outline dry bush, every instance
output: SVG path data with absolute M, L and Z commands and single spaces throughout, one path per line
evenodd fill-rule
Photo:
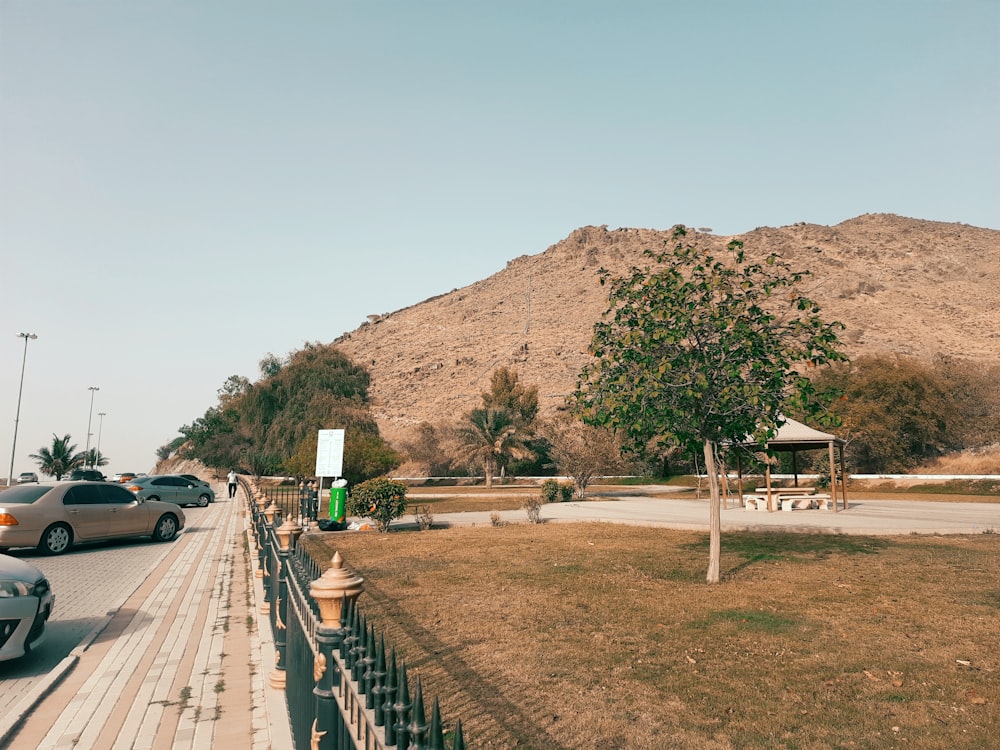
M 526 499 L 522 507 L 525 510 L 528 522 L 532 524 L 537 524 L 541 522 L 540 512 L 541 510 L 541 501 L 539 497 L 533 497 Z
M 967 474 L 980 475 L 985 474 L 1000 475 L 1000 445 L 994 445 L 983 448 L 963 451 L 942 456 L 932 462 L 918 468 L 916 473 L 927 474 Z

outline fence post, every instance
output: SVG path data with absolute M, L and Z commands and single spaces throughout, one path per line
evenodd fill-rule
M 337 742 L 343 731 L 344 721 L 337 704 L 335 690 L 339 688 L 344 677 L 340 671 L 334 654 L 341 650 L 345 636 L 348 631 L 348 618 L 352 616 L 356 599 L 363 591 L 363 579 L 344 568 L 342 555 L 336 552 L 328 569 L 321 576 L 310 583 L 309 593 L 319 607 L 322 624 L 317 627 L 316 641 L 320 655 L 314 670 L 316 706 L 313 734 L 315 750 L 333 750 L 338 747 Z
M 274 606 L 274 633 L 276 653 L 275 668 L 270 677 L 270 687 L 279 690 L 284 690 L 286 686 L 286 676 L 285 667 L 287 648 L 287 631 L 288 587 L 287 580 L 289 559 L 297 534 L 302 531 L 289 517 L 276 532 L 279 546 L 277 553 L 277 565 L 276 596 Z

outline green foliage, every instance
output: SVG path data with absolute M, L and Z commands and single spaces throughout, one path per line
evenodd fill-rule
M 568 502 L 573 499 L 574 496 L 577 492 L 577 485 L 573 482 L 561 482 L 558 487 L 559 494 L 561 502 Z
M 61 438 L 54 434 L 51 447 L 41 447 L 36 454 L 30 454 L 30 458 L 34 459 L 38 465 L 41 472 L 49 476 L 53 476 L 59 480 L 74 469 L 84 466 L 85 453 L 76 451 L 77 445 L 70 443 L 72 437 L 68 434 Z
M 738 241 L 729 242 L 727 256 L 717 258 L 708 251 L 685 242 L 686 231 L 679 226 L 674 233 L 676 244 L 671 251 L 647 254 L 658 267 L 632 270 L 629 275 L 613 279 L 602 269 L 601 283 L 610 283 L 610 308 L 596 325 L 590 351 L 595 359 L 583 369 L 573 401 L 588 423 L 611 427 L 623 434 L 637 452 L 674 444 L 696 452 L 707 442 L 741 441 L 750 436 L 762 444 L 776 431 L 780 414 L 793 402 L 806 411 L 818 411 L 815 386 L 798 370 L 844 359 L 837 349 L 839 324 L 827 324 L 819 317 L 819 306 L 796 289 L 806 272 L 795 272 L 774 254 L 762 262 L 750 262 Z
M 379 477 L 365 481 L 353 488 L 347 499 L 346 509 L 349 514 L 365 517 L 372 519 L 380 532 L 386 532 L 391 521 L 402 516 L 407 509 L 406 487 L 404 483 L 392 480 L 385 477 Z
M 157 458 L 161 460 L 165 460 L 178 451 L 183 444 L 185 443 L 186 439 L 184 436 L 179 436 L 166 444 L 159 447 L 156 451 Z
M 491 388 L 490 392 L 482 394 L 483 409 L 504 409 L 511 415 L 517 427 L 523 431 L 527 431 L 535 420 L 538 412 L 538 386 L 527 387 L 520 383 L 518 373 L 505 367 L 501 367 L 494 371 L 491 377 Z
M 230 377 L 219 391 L 219 405 L 206 411 L 204 416 L 179 430 L 186 441 L 184 455 L 199 459 L 211 468 L 227 469 L 235 466 L 256 475 L 283 471 L 299 476 L 310 476 L 315 468 L 316 436 L 319 430 L 340 427 L 345 429 L 344 477 L 351 481 L 359 481 L 382 474 L 399 465 L 402 458 L 382 440 L 368 404 L 369 375 L 332 346 L 307 344 L 283 360 L 269 354 L 260 361 L 262 379 L 254 384 L 236 375 Z
M 105 466 L 110 462 L 105 455 L 95 448 L 91 448 L 83 453 L 83 466 L 90 467 L 96 467 Z
M 851 363 L 820 374 L 815 379 L 817 389 L 839 388 L 842 396 L 831 404 L 830 411 L 838 417 L 848 441 L 847 456 L 852 471 L 875 473 L 901 472 L 949 451 L 988 444 L 1000 439 L 1000 401 L 995 384 L 1000 373 L 997 369 L 944 359 L 929 362 L 900 356 L 863 356 Z
M 527 451 L 522 438 L 518 433 L 514 417 L 507 409 L 499 408 L 473 409 L 456 431 L 457 449 L 461 457 L 473 464 L 484 466 L 485 486 L 492 489 L 493 477 L 498 467 L 502 467 L 513 456 L 524 455 Z
M 559 482 L 554 479 L 546 479 L 541 483 L 540 490 L 540 494 L 545 503 L 552 503 L 557 501 L 560 491 Z
M 673 250 L 647 254 L 657 267 L 631 270 L 626 276 L 614 278 L 602 268 L 601 283 L 610 283 L 609 309 L 595 326 L 590 350 L 595 359 L 584 368 L 571 402 L 587 423 L 612 428 L 639 454 L 657 453 L 674 446 L 693 452 L 703 450 L 710 491 L 710 548 L 707 581 L 718 582 L 720 563 L 720 495 L 718 479 L 718 445 L 751 441 L 763 445 L 776 432 L 782 413 L 791 406 L 809 414 L 820 411 L 821 394 L 801 371 L 841 360 L 836 333 L 843 325 L 823 322 L 819 306 L 797 289 L 806 272 L 796 272 L 774 254 L 757 263 L 746 258 L 741 241 L 731 241 L 723 258 L 687 242 L 684 227 L 675 228 Z

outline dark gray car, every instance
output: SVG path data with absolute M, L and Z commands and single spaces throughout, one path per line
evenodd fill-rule
M 214 492 L 210 487 L 204 484 L 195 482 L 179 475 L 155 475 L 157 476 L 137 477 L 122 486 L 141 499 L 150 500 L 158 500 L 174 503 L 178 505 L 196 505 L 203 508 L 215 500 Z

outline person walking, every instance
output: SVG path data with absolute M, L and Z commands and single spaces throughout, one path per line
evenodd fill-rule
M 230 499 L 236 496 L 237 490 L 237 475 L 235 470 L 230 470 L 227 478 L 228 482 L 228 496 Z

